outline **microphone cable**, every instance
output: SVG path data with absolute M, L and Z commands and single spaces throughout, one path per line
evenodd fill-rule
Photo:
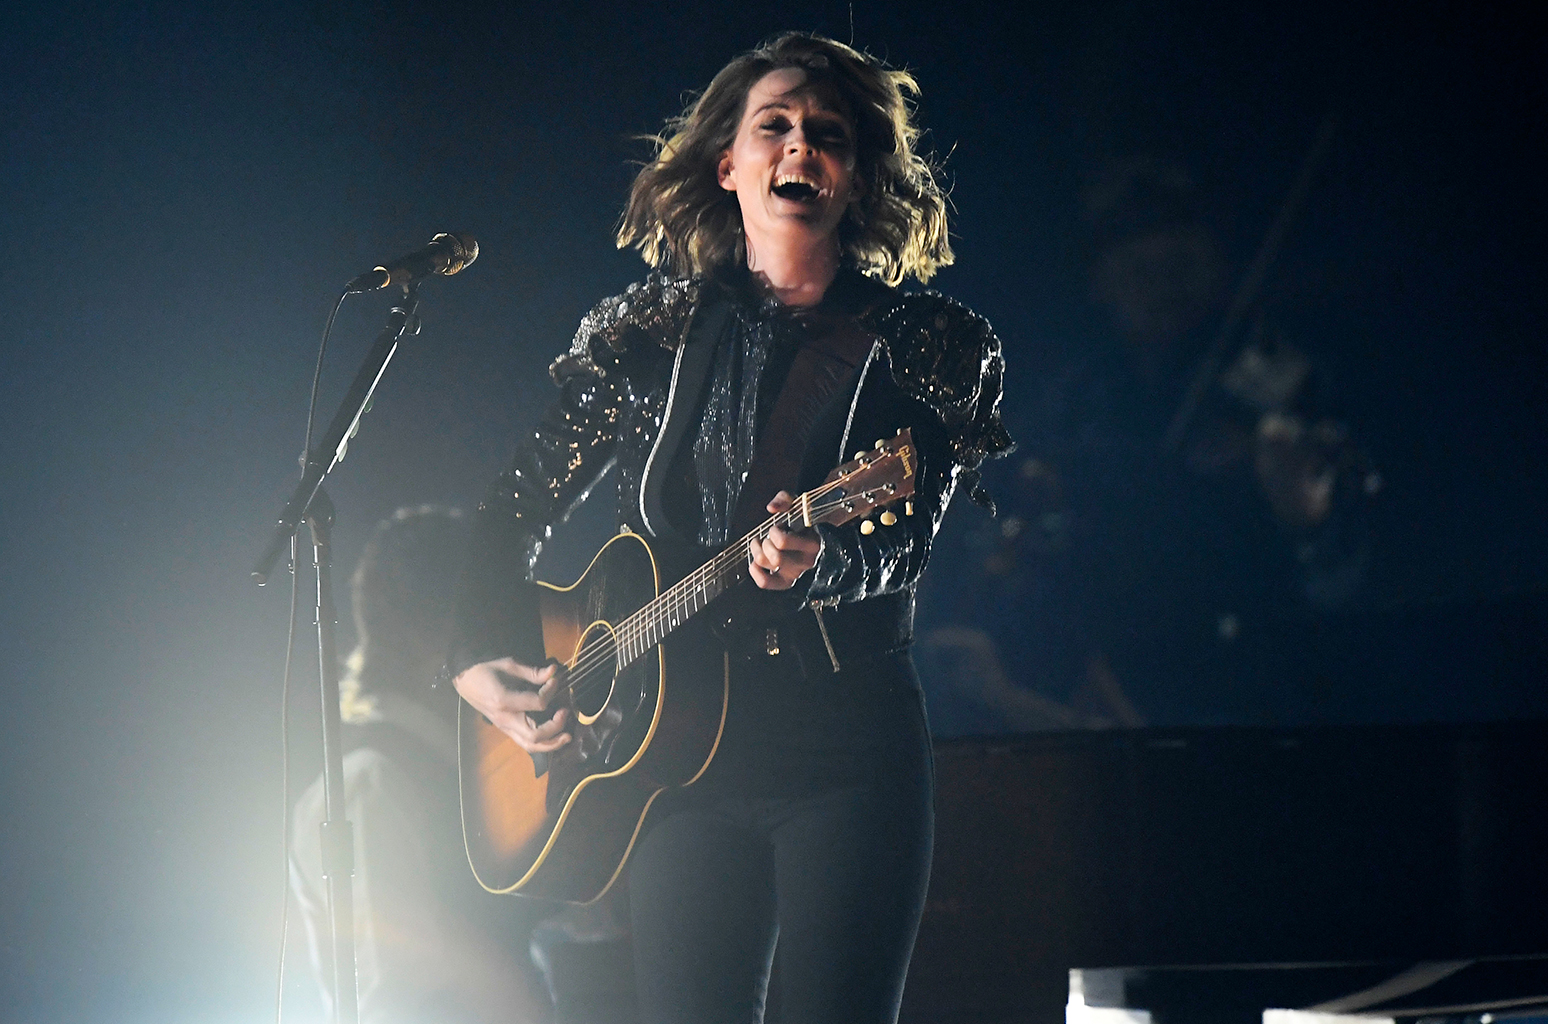
M 290 896 L 289 872 L 292 810 L 289 791 L 289 697 L 292 674 L 296 619 L 299 605 L 299 525 L 291 540 L 291 586 L 288 623 L 281 696 L 281 741 L 282 863 L 282 892 L 276 989 L 276 1024 L 282 1024 Z M 316 407 L 327 346 L 336 317 L 350 292 L 346 290 L 340 294 L 327 319 L 317 353 L 309 398 L 303 451 L 300 458 L 304 470 L 311 451 Z

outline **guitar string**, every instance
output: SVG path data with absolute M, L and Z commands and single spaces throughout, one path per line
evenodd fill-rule
M 772 526 L 778 524 L 789 525 L 794 523 L 799 505 L 772 517 L 625 620 L 610 634 L 605 634 L 582 651 L 569 671 L 571 682 L 567 688 L 576 696 L 588 688 L 581 685 L 592 672 L 602 667 L 621 650 L 628 652 L 630 662 L 643 655 L 673 629 L 698 611 L 717 595 L 706 596 L 702 605 L 698 604 L 698 593 L 709 588 L 702 585 L 737 569 L 746 559 L 745 548 L 755 538 L 765 537 Z M 843 500 L 810 506 L 817 518 L 856 499 L 857 495 L 846 495 Z M 842 485 L 844 480 L 811 491 L 811 496 L 819 498 Z M 873 501 L 878 488 L 858 493 L 858 500 Z M 671 623 L 659 636 L 650 639 L 652 629 L 665 623 Z M 680 619 L 673 620 L 676 613 L 684 613 Z
M 793 505 L 790 509 L 776 514 L 641 609 L 623 621 L 615 632 L 620 638 L 617 642 L 610 636 L 602 636 L 594 648 L 597 656 L 605 656 L 608 647 L 629 652 L 630 663 L 643 655 L 670 632 L 708 604 L 719 592 L 699 598 L 710 588 L 704 584 L 717 582 L 742 565 L 747 558 L 746 548 L 754 538 L 763 539 L 774 525 L 792 525 L 795 521 L 800 505 Z M 842 497 L 839 501 L 806 506 L 818 519 L 833 510 L 856 501 L 870 503 L 872 508 L 885 503 L 875 501 L 881 488 L 873 488 Z M 813 490 L 809 496 L 819 499 L 846 483 L 841 480 Z M 583 666 L 578 656 L 575 667 L 585 672 L 595 667 L 596 656 Z M 658 636 L 652 636 L 652 630 L 664 624 L 668 627 Z M 895 494 L 888 496 L 888 502 L 904 496 Z
M 646 636 L 652 626 L 669 620 L 671 611 L 685 609 L 689 604 L 683 600 L 686 592 L 697 592 L 703 585 L 733 570 L 747 557 L 746 550 L 754 538 L 764 539 L 774 524 L 788 525 L 793 521 L 792 510 L 776 514 L 719 553 L 713 558 L 624 620 L 609 634 L 604 634 L 581 651 L 569 671 L 570 680 L 565 688 L 575 697 L 588 691 L 587 678 L 610 661 L 616 663 L 619 650 L 626 650 Z M 836 483 L 812 492 L 815 497 L 837 487 Z M 844 503 L 836 502 L 821 508 L 824 513 Z M 649 647 L 642 645 L 641 654 Z
M 598 665 L 601 658 L 637 641 L 648 632 L 651 626 L 668 620 L 672 610 L 687 609 L 684 593 L 702 590 L 702 584 L 731 570 L 747 557 L 745 552 L 752 539 L 764 539 L 773 525 L 791 525 L 798 505 L 790 509 L 772 516 L 739 540 L 729 545 L 714 557 L 621 622 L 610 634 L 605 634 L 581 650 L 569 671 L 572 681 L 566 688 L 574 692 L 574 685 Z M 836 481 L 809 492 L 811 497 L 820 498 L 840 486 L 844 481 Z M 842 505 L 842 501 L 812 508 L 813 512 L 823 514 Z M 615 641 L 614 637 L 621 637 L 622 642 Z
M 738 569 L 747 558 L 746 549 L 753 539 L 766 537 L 769 529 L 780 520 L 788 526 L 794 517 L 782 514 L 770 519 L 664 593 L 650 604 L 658 606 L 655 612 L 642 616 L 650 607 L 641 609 L 624 621 L 610 634 L 605 634 L 585 648 L 569 671 L 570 680 L 565 688 L 574 697 L 579 698 L 604 684 L 611 685 L 616 677 L 620 652 L 627 652 L 627 663 L 631 664 L 663 639 L 671 630 L 708 604 L 718 594 L 705 597 L 703 605 L 691 607 L 700 591 L 709 589 L 700 585 L 726 576 Z M 658 637 L 649 640 L 652 628 L 671 623 Z M 822 507 L 823 513 L 842 506 L 843 502 L 835 502 Z M 613 668 L 613 673 L 592 678 L 599 670 Z M 687 612 L 678 620 L 673 622 L 673 612 Z
M 797 519 L 798 505 L 769 519 L 619 624 L 616 629 L 584 647 L 569 670 L 569 681 L 564 688 L 576 699 L 605 683 L 611 685 L 615 675 L 590 678 L 611 661 L 616 672 L 619 651 L 630 652 L 628 663 L 635 661 L 719 594 L 709 595 L 696 608 L 698 592 L 709 588 L 701 586 L 737 568 L 747 559 L 746 551 L 753 539 L 764 539 L 773 525 L 789 525 Z M 840 500 L 810 506 L 814 520 L 855 500 L 858 496 L 847 496 Z M 812 497 L 820 497 L 838 487 L 841 481 L 810 492 Z M 644 643 L 652 628 L 671 623 L 659 636 Z M 869 501 L 875 496 L 873 490 L 858 494 L 859 500 Z M 684 612 L 681 618 L 673 621 L 673 612 Z
M 872 502 L 873 508 L 880 504 L 874 500 L 881 488 L 870 488 L 828 504 L 810 505 L 811 499 L 820 499 L 850 482 L 853 472 L 844 478 L 828 482 L 802 496 L 786 511 L 776 514 L 620 623 L 617 628 L 580 650 L 568 673 L 570 680 L 564 688 L 575 698 L 603 682 L 611 684 L 619 667 L 617 663 L 620 650 L 630 652 L 628 663 L 637 660 L 675 628 L 709 603 L 719 593 L 708 595 L 696 608 L 699 592 L 709 589 L 702 584 L 735 571 L 746 557 L 746 548 L 754 538 L 763 539 L 774 524 L 790 525 L 803 506 L 817 518 L 856 499 Z M 586 678 L 613 661 L 614 674 L 589 683 Z M 642 644 L 652 628 L 669 621 L 671 625 L 654 639 Z M 885 451 L 883 457 L 903 454 L 903 448 Z M 685 613 L 678 621 L 670 621 L 674 612 Z M 889 502 L 905 496 L 894 493 L 886 498 Z

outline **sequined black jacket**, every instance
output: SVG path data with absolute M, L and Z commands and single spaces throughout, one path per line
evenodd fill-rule
M 618 522 L 649 538 L 671 531 L 649 500 L 674 453 L 657 452 L 665 421 L 692 412 L 679 375 L 694 324 L 717 302 L 730 305 L 727 333 L 756 322 L 763 313 L 744 291 L 728 290 L 715 282 L 654 275 L 596 306 L 582 321 L 571 348 L 549 367 L 561 394 L 491 487 L 475 515 L 473 549 L 456 612 L 448 673 L 506 654 L 517 594 L 550 530 L 583 500 L 609 467 L 616 469 Z M 956 486 L 964 484 L 981 504 L 992 506 L 977 484 L 979 464 L 1013 447 L 998 415 L 1004 369 L 999 342 L 986 321 L 948 297 L 932 292 L 905 294 L 848 270 L 855 320 L 876 340 L 863 367 L 812 432 L 801 487 L 812 487 L 849 452 L 910 426 L 922 461 L 914 501 L 918 514 L 865 536 L 856 521 L 840 527 L 819 525 L 824 547 L 815 567 L 779 605 L 787 614 L 806 606 L 824 607 L 841 657 L 855 658 L 897 650 L 911 641 L 913 589 L 927 561 L 932 539 Z M 705 488 L 723 488 L 727 480 L 708 480 Z M 726 475 L 746 467 L 728 463 Z

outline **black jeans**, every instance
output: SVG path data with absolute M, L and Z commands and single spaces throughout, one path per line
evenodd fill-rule
M 731 781 L 707 775 L 701 784 L 674 793 L 648 826 L 631 860 L 630 898 L 641 1024 L 756 1024 L 763 1019 L 769 976 L 777 940 L 780 963 L 779 1019 L 784 1024 L 893 1024 L 897 1016 L 908 965 L 926 893 L 933 840 L 933 779 L 922 709 L 916 689 L 883 715 L 886 747 L 863 754 L 802 751 L 792 792 L 770 794 L 769 779 L 740 779 L 757 759 L 739 762 L 730 750 Z M 746 715 L 728 723 L 726 741 L 737 743 L 756 722 Z

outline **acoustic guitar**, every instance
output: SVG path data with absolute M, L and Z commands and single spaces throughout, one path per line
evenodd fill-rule
M 476 879 L 486 890 L 584 903 L 598 900 L 618 878 L 654 801 L 665 789 L 693 784 L 711 763 L 720 739 L 730 696 L 728 655 L 709 629 L 709 617 L 695 617 L 747 573 L 749 542 L 765 538 L 772 527 L 795 528 L 846 523 L 901 500 L 909 513 L 918 461 L 908 429 L 834 470 L 824 482 L 706 562 L 662 588 L 662 567 L 647 540 L 627 529 L 606 542 L 581 578 L 567 587 L 537 582 L 532 640 L 538 651 L 512 652 L 536 665 L 552 659 L 563 664 L 564 684 L 553 706 L 573 708 L 573 740 L 550 755 L 529 755 L 463 701 L 458 726 L 461 801 L 466 851 Z M 878 517 L 885 526 L 897 522 L 897 514 L 888 508 Z M 875 530 L 874 520 L 865 520 L 862 532 Z

